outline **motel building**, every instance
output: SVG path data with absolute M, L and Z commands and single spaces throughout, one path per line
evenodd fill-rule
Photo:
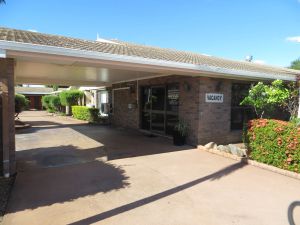
M 244 61 L 236 61 L 195 53 L 147 46 L 115 40 L 98 39 L 94 41 L 7 28 L 0 28 L 0 57 L 1 119 L 0 142 L 2 167 L 4 174 L 15 174 L 15 141 L 14 118 L 14 85 L 26 83 L 35 84 L 56 84 L 66 86 L 86 86 L 101 87 L 107 91 L 110 107 L 109 114 L 112 125 L 133 129 L 164 136 L 171 136 L 174 125 L 179 120 L 183 120 L 189 125 L 188 144 L 195 146 L 213 141 L 219 144 L 241 142 L 243 122 L 254 117 L 251 108 L 239 104 L 247 92 L 251 84 L 260 81 L 271 81 L 277 79 L 296 82 L 300 72 L 289 69 L 257 64 Z

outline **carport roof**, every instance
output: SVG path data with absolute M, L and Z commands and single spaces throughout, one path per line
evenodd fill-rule
M 61 49 L 78 50 L 91 53 L 101 53 L 119 56 L 128 56 L 134 59 L 151 60 L 159 60 L 159 62 L 168 64 L 173 63 L 177 63 L 187 65 L 199 66 L 204 66 L 208 68 L 214 68 L 215 71 L 221 73 L 227 73 L 223 71 L 240 71 L 252 73 L 272 74 L 274 78 L 277 74 L 279 79 L 283 76 L 295 77 L 300 75 L 299 71 L 283 68 L 258 64 L 250 62 L 230 60 L 206 55 L 183 51 L 153 47 L 129 43 L 117 40 L 109 40 L 101 39 L 94 41 L 67 37 L 63 36 L 46 34 L 35 32 L 6 28 L 0 28 L 0 48 L 2 48 L 7 43 L 19 43 L 28 44 L 36 46 L 57 47 Z M 289 79 L 294 81 L 294 78 Z

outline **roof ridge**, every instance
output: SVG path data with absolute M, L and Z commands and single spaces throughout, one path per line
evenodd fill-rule
M 60 35 L 58 34 L 52 34 L 40 32 L 36 31 L 26 30 L 12 28 L 4 27 L 0 26 L 0 30 L 3 29 L 8 30 L 21 32 L 25 32 L 35 34 L 47 36 L 53 37 L 64 38 L 68 38 L 66 39 L 81 41 L 91 43 L 98 43 L 100 42 L 96 40 L 92 40 L 86 39 L 73 37 Z M 111 43 L 109 44 L 113 44 L 117 45 L 115 43 Z M 107 40 L 109 40 L 108 38 Z
M 248 65 L 253 66 L 253 65 L 258 67 L 265 68 L 267 67 L 271 69 L 277 69 L 294 72 L 299 73 L 300 73 L 300 71 L 284 67 L 277 66 L 273 65 L 266 64 L 262 64 L 251 62 L 239 60 L 230 59 L 218 56 L 210 55 L 209 55 L 202 53 L 185 50 L 181 50 L 170 48 L 166 48 L 155 46 L 150 45 L 142 44 L 131 42 L 119 40 L 116 40 L 112 39 L 112 41 L 113 41 L 130 46 L 131 45 L 139 47 L 153 48 L 155 49 L 173 51 L 173 52 L 191 54 L 197 56 L 199 55 L 203 57 L 213 58 L 219 60 L 229 61 L 233 63 L 240 63 Z
M 89 40 L 65 36 L 54 34 L 50 34 L 25 30 L 9 28 L 4 27 L 0 27 L 0 40 L 9 41 L 47 46 L 60 47 L 68 49 L 74 49 L 107 53 L 118 55 L 123 55 L 168 61 L 198 65 L 205 65 L 239 70 L 263 72 L 275 73 L 276 74 L 280 73 L 295 74 L 300 75 L 300 71 L 282 67 L 272 65 L 264 64 L 263 65 L 251 62 L 229 59 L 217 56 L 211 56 L 196 52 L 146 45 L 113 39 L 107 39 L 116 43 L 111 43 L 94 40 Z

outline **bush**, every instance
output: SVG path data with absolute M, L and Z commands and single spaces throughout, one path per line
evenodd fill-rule
M 78 104 L 78 100 L 83 97 L 83 92 L 79 90 L 66 90 L 68 91 L 64 91 L 59 94 L 59 98 L 60 98 L 61 105 L 66 106 L 71 106 L 76 105 Z
M 45 109 L 49 112 L 55 112 L 60 110 L 61 106 L 60 100 L 59 96 L 55 95 L 46 95 L 42 97 L 42 104 Z
M 246 144 L 249 148 L 250 152 L 250 158 L 260 162 L 275 166 L 280 168 L 300 173 L 300 127 L 296 123 L 277 120 L 257 119 L 259 120 L 252 120 L 248 122 L 248 128 L 247 132 L 245 136 Z
M 15 110 L 16 116 L 20 113 L 28 106 L 29 102 L 28 98 L 27 100 L 26 97 L 24 95 L 20 94 L 16 94 L 15 97 Z
M 98 119 L 99 109 L 95 108 L 91 108 L 84 106 L 72 106 L 72 111 L 74 118 L 82 120 L 85 120 L 91 122 L 96 122 Z
M 56 111 L 60 111 L 61 105 L 59 96 L 55 95 L 53 95 L 52 97 L 51 95 L 50 102 L 50 108 Z
M 50 105 L 50 100 L 51 96 L 49 95 L 44 95 L 46 96 L 42 96 L 42 105 L 45 109 L 49 109 Z

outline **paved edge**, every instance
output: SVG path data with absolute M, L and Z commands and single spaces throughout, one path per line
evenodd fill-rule
M 241 157 L 225 152 L 220 151 L 216 149 L 208 149 L 203 146 L 200 145 L 199 147 L 198 145 L 198 149 L 221 156 L 234 160 L 239 161 L 243 161 L 248 164 L 263 169 L 280 174 L 286 176 L 296 179 L 300 180 L 300 174 L 298 173 L 282 169 L 269 165 L 252 160 L 246 157 Z

